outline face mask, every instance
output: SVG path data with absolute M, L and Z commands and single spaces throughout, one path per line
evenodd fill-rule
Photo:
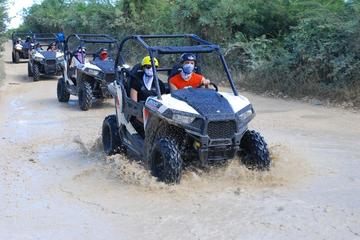
M 184 64 L 182 68 L 184 73 L 187 74 L 188 74 L 192 73 L 194 69 L 194 65 L 192 64 Z
M 149 76 L 147 77 L 152 77 L 153 76 L 153 72 L 152 68 L 148 69 L 146 67 L 144 71 L 145 75 Z
M 143 81 L 146 88 L 146 89 L 150 91 L 152 86 L 153 78 L 152 76 L 147 76 L 145 73 L 143 76 Z

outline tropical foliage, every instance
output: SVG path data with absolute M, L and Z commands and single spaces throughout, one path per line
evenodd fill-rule
M 351 101 L 360 107 L 360 62 L 360 0 L 274 0 L 270 1 L 256 0 L 141 0 L 89 0 L 85 1 L 71 0 L 45 0 L 40 4 L 36 4 L 24 11 L 24 23 L 20 28 L 24 30 L 47 32 L 65 31 L 65 33 L 79 32 L 110 33 L 119 39 L 130 33 L 194 33 L 219 44 L 225 49 L 225 54 L 234 74 L 239 85 L 255 91 L 265 92 L 269 91 L 298 97 L 309 96 L 340 101 Z
M 2 44 L 5 39 L 5 37 L 6 23 L 8 19 L 6 10 L 6 0 L 0 0 L 0 50 L 2 50 Z

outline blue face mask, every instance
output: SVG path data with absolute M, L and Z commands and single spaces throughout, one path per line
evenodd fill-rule
M 194 69 L 194 65 L 192 64 L 184 64 L 182 68 L 184 73 L 187 74 L 188 74 L 192 73 Z

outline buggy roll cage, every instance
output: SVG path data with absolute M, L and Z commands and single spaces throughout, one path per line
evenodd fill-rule
M 65 41 L 65 50 L 66 52 L 69 51 L 68 44 L 69 40 L 73 38 L 74 38 L 80 42 L 79 48 L 84 46 L 84 43 L 109 43 L 107 44 L 115 43 L 117 46 L 117 40 L 111 36 L 107 34 L 72 34 L 68 36 Z
M 57 38 L 55 33 L 33 33 L 33 35 L 32 39 L 34 43 L 36 42 L 40 44 L 40 46 L 44 46 L 48 45 L 52 42 L 55 42 Z
M 219 56 L 231 86 L 233 92 L 235 96 L 239 96 L 228 68 L 227 64 L 223 55 L 220 50 L 219 46 L 207 41 L 202 39 L 194 34 L 182 34 L 170 35 L 162 34 L 160 35 L 132 35 L 125 38 L 120 42 L 117 56 L 115 60 L 115 69 L 118 69 L 117 66 L 126 64 L 121 53 L 124 45 L 127 41 L 132 40 L 136 41 L 142 45 L 148 52 L 151 60 L 152 68 L 155 77 L 155 81 L 157 92 L 157 98 L 161 100 L 161 94 L 159 85 L 159 81 L 156 70 L 154 60 L 154 53 L 163 54 L 193 53 L 207 53 L 216 52 Z M 192 40 L 199 45 L 177 46 L 152 46 L 146 43 L 146 39 L 172 39 L 176 38 L 180 39 L 181 38 Z M 119 71 L 115 71 L 116 75 L 116 79 L 119 79 L 118 72 Z
M 11 38 L 14 44 L 16 40 L 15 41 L 15 37 L 19 37 L 22 36 L 20 37 L 26 36 L 24 37 L 29 36 L 33 36 L 33 33 L 31 31 L 25 32 L 16 32 L 16 31 L 12 33 Z

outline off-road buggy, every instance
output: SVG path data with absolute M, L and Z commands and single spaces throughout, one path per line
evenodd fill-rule
M 30 32 L 27 33 L 23 32 L 13 32 L 12 35 L 12 41 L 13 45 L 12 50 L 12 62 L 15 63 L 19 63 L 20 59 L 28 59 L 29 57 L 29 51 L 31 50 L 32 44 L 32 33 Z
M 233 159 L 236 154 L 240 155 L 242 162 L 249 168 L 256 170 L 269 170 L 271 162 L 267 145 L 263 138 L 258 132 L 248 129 L 248 124 L 255 115 L 254 109 L 248 99 L 238 94 L 231 76 L 225 59 L 218 46 L 202 39 L 195 35 L 136 35 L 125 38 L 120 44 L 115 66 L 119 68 L 116 75 L 116 80 L 108 86 L 115 99 L 116 115 L 109 115 L 104 119 L 102 127 L 102 141 L 104 150 L 107 155 L 123 152 L 127 152 L 141 160 L 144 164 L 158 180 L 168 183 L 179 183 L 180 181 L 183 167 L 190 163 L 200 163 L 199 166 L 208 166 L 214 164 L 224 163 L 228 160 Z M 232 92 L 220 92 L 214 83 L 213 88 L 186 88 L 161 95 L 159 88 L 159 75 L 164 72 L 171 75 L 175 67 L 168 67 L 156 68 L 154 64 L 154 56 L 158 59 L 163 55 L 175 54 L 179 55 L 183 53 L 204 54 L 214 53 L 219 61 L 221 68 L 231 87 Z M 146 102 L 134 102 L 129 96 L 129 86 L 133 78 L 131 78 L 132 70 L 123 55 L 123 46 L 132 41 L 137 41 L 146 51 L 151 58 L 157 89 L 157 96 L 147 98 Z M 190 39 L 193 44 L 171 46 L 149 45 L 156 39 L 162 40 L 171 38 L 178 39 Z M 144 124 L 144 137 L 135 127 L 132 121 L 136 118 L 143 118 Z M 165 61 L 160 61 L 163 66 Z
M 63 77 L 58 79 L 57 90 L 57 97 L 59 102 L 68 102 L 71 94 L 77 96 L 80 109 L 86 111 L 91 107 L 94 99 L 98 99 L 111 98 L 111 94 L 108 92 L 107 85 L 115 79 L 115 69 L 114 71 L 115 62 L 112 56 L 112 52 L 115 52 L 117 48 L 117 40 L 110 36 L 105 34 L 73 34 L 68 36 L 65 42 L 65 59 L 66 63 L 63 73 Z M 109 53 L 109 57 L 106 61 L 99 58 L 99 50 L 106 48 Z
M 60 75 L 64 66 L 64 53 L 60 49 L 54 50 L 48 50 L 48 46 L 52 43 L 56 43 L 56 35 L 52 33 L 34 33 L 33 36 L 34 46 L 31 51 L 29 58 L 28 65 L 28 76 L 33 78 L 33 81 L 38 81 L 41 74 L 48 75 Z

